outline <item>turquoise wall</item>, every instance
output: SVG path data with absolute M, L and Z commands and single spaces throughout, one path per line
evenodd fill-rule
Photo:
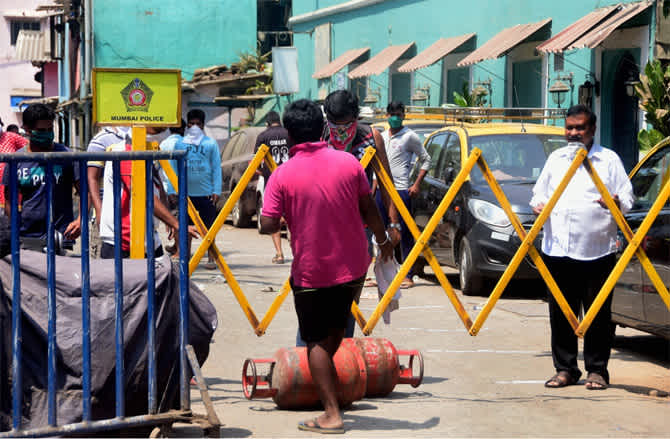
M 415 41 L 418 54 L 438 39 L 477 32 L 477 48 L 504 29 L 515 25 L 535 22 L 552 17 L 552 35 L 556 34 L 575 21 L 595 9 L 617 3 L 621 0 L 568 0 L 560 1 L 534 0 L 470 0 L 466 2 L 458 0 L 388 0 L 380 4 L 303 23 L 294 25 L 294 43 L 299 52 L 299 60 L 301 97 L 318 98 L 318 83 L 311 76 L 314 72 L 314 33 L 310 33 L 315 26 L 328 22 L 332 23 L 331 49 L 333 59 L 350 49 L 370 46 L 372 57 L 389 45 L 402 44 Z M 492 102 L 494 106 L 505 106 L 505 57 L 476 64 L 473 68 L 473 81 L 492 79 Z M 587 72 L 595 70 L 590 50 L 577 50 L 566 54 L 564 72 L 574 72 L 574 101 L 577 101 L 577 86 L 587 80 Z M 415 85 L 431 84 L 431 105 L 440 105 L 441 63 L 421 70 L 415 76 Z M 293 17 L 302 14 L 344 2 L 343 0 L 293 0 Z M 371 88 L 381 87 L 382 97 L 378 105 L 387 103 L 388 75 L 384 73 L 371 78 Z M 553 56 L 549 56 L 549 76 L 554 79 Z M 554 105 L 549 98 L 549 107 Z
M 215 65 L 230 64 L 236 61 L 241 51 L 255 51 L 257 30 L 256 0 L 197 0 L 193 1 L 163 0 L 99 0 L 94 2 L 95 67 L 154 68 L 179 68 L 186 79 L 190 79 L 195 69 Z

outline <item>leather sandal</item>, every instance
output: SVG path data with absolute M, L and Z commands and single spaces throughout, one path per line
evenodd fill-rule
M 557 373 L 544 383 L 544 386 L 548 388 L 559 388 L 568 386 L 573 385 L 577 383 L 577 381 L 569 372 L 565 371 L 560 371 Z
M 608 384 L 603 376 L 595 372 L 589 372 L 587 376 L 585 385 L 586 389 L 591 390 L 604 390 L 608 388 Z

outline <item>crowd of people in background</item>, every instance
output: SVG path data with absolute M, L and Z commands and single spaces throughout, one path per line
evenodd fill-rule
M 390 129 L 382 133 L 359 121 L 359 104 L 357 98 L 349 91 L 337 91 L 328 96 L 322 107 L 324 127 L 321 137 L 332 149 L 347 151 L 360 160 L 367 146 L 374 146 L 387 174 L 393 176 L 394 183 L 407 207 L 411 210 L 411 199 L 418 191 L 418 187 L 431 161 L 415 132 L 401 124 L 404 117 L 404 105 L 398 101 L 390 103 L 388 108 Z M 220 150 L 217 142 L 204 133 L 206 118 L 203 110 L 190 110 L 180 128 L 147 128 L 147 143 L 158 143 L 163 151 L 185 150 L 188 158 L 188 196 L 206 227 L 210 228 L 218 213 L 217 205 L 221 192 L 221 169 Z M 111 162 L 89 161 L 87 167 L 88 195 L 94 221 L 91 230 L 91 253 L 94 257 L 113 258 L 114 243 L 113 216 L 113 197 L 104 195 L 111 193 L 112 183 Z M 36 139 L 45 131 L 52 137 L 55 114 L 45 104 L 34 104 L 26 108 L 23 117 L 23 133 L 17 125 L 10 125 L 0 133 L 0 153 L 22 151 L 69 151 L 70 149 L 50 139 Z M 372 162 L 366 173 L 385 225 L 389 228 L 393 243 L 402 242 L 396 251 L 397 261 L 402 262 L 413 245 L 413 240 L 385 188 L 376 183 L 377 163 Z M 178 259 L 178 235 L 176 231 L 176 192 L 158 165 L 155 177 L 155 215 L 166 224 L 169 239 L 174 239 L 174 244 L 163 246 L 156 233 L 156 252 L 162 255 L 164 250 Z M 277 112 L 271 111 L 266 117 L 266 130 L 257 137 L 256 150 L 263 144 L 267 145 L 276 164 L 281 165 L 289 161 L 290 139 Z M 105 126 L 88 143 L 87 152 L 125 151 L 131 149 L 132 133 L 128 126 Z M 79 226 L 63 227 L 63 222 L 71 218 L 72 197 L 68 197 L 68 202 L 58 203 L 57 229 L 69 239 L 77 236 Z M 127 256 L 129 248 L 129 223 L 130 197 L 122 195 L 123 254 Z M 40 228 L 31 224 L 31 214 L 38 217 L 45 214 L 43 196 L 39 187 L 30 195 L 40 201 L 40 208 L 22 215 L 26 227 Z M 275 253 L 270 262 L 281 265 L 286 259 L 281 242 L 281 235 L 279 230 L 271 235 Z M 59 185 L 70 182 L 77 194 L 79 177 L 77 166 L 72 166 L 66 180 L 59 181 Z M 415 182 L 409 182 L 412 157 L 419 157 L 421 169 Z M 261 165 L 259 183 L 261 195 L 271 175 L 267 166 Z M 122 166 L 121 176 L 123 191 L 130 191 L 129 166 Z M 213 270 L 216 266 L 210 253 L 204 268 Z M 41 118 L 37 129 L 33 126 L 32 115 L 37 112 Z M 411 273 L 401 286 L 407 288 L 413 285 Z M 4 208 L 5 187 L 0 192 L 0 205 Z M 59 197 L 70 194 L 59 187 Z M 2 174 L 5 166 L 0 166 L 0 181 L 4 180 Z M 33 163 L 32 168 L 42 169 L 41 165 Z M 23 203 L 31 203 L 31 197 L 27 197 Z M 369 252 L 372 255 L 372 245 L 368 244 Z M 195 232 L 188 236 L 198 236 Z

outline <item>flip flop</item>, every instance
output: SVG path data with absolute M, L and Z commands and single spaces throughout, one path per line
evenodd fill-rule
M 608 388 L 608 384 L 604 377 L 600 374 L 593 372 L 588 373 L 585 385 L 586 389 L 591 390 L 604 390 Z
M 344 434 L 345 432 L 344 427 L 336 428 L 325 428 L 320 426 L 317 421 L 317 418 L 311 419 L 313 420 L 299 422 L 298 429 L 304 431 L 308 431 L 323 434 Z
M 284 256 L 276 255 L 272 258 L 272 263 L 275 264 L 283 264 L 285 261 L 283 257 Z
M 560 371 L 557 373 L 544 383 L 544 386 L 548 388 L 560 388 L 576 384 L 577 380 L 567 371 Z

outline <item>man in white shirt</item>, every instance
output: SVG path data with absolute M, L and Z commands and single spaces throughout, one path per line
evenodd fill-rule
M 431 165 L 431 157 L 425 149 L 419 137 L 414 131 L 402 125 L 405 117 L 405 105 L 401 102 L 395 101 L 388 104 L 387 111 L 389 130 L 383 131 L 382 136 L 386 149 L 394 185 L 408 210 L 411 212 L 411 198 L 416 197 L 420 191 L 420 185 Z M 402 218 L 399 223 L 389 223 L 387 215 L 383 215 L 386 226 L 398 229 L 401 233 L 401 255 L 400 259 L 401 263 L 406 259 L 414 244 L 414 238 Z M 420 169 L 414 182 L 410 182 L 410 176 L 412 169 L 412 156 L 417 157 Z M 412 276 L 414 270 L 410 270 L 406 279 L 401 283 L 401 288 L 408 288 L 413 286 Z M 384 213 L 381 194 L 377 193 L 377 202 L 380 212 Z
M 584 166 L 580 166 L 556 205 L 545 225 L 542 243 L 543 258 L 574 313 L 578 316 L 580 308 L 588 310 L 615 264 L 617 225 Z M 568 145 L 553 152 L 549 157 L 535 185 L 530 203 L 538 216 L 568 170 L 579 148 L 584 147 L 588 152 L 588 157 L 597 173 L 623 213 L 631 208 L 633 201 L 632 186 L 620 159 L 616 153 L 595 143 L 593 138 L 596 127 L 596 117 L 588 106 L 578 105 L 567 110 L 565 125 Z M 545 387 L 556 388 L 578 383 L 581 373 L 577 365 L 578 343 L 576 335 L 551 294 L 549 294 L 552 358 L 557 373 L 545 383 Z M 606 389 L 609 384 L 609 374 L 607 369 L 614 332 L 614 326 L 611 321 L 611 294 L 586 333 L 584 339 L 584 360 L 587 373 L 586 388 L 592 390 Z

